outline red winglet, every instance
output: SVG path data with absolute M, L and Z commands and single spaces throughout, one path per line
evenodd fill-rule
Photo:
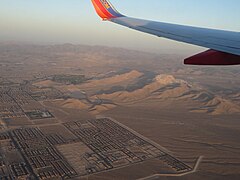
M 122 15 L 118 12 L 117 11 L 110 3 L 108 0 L 92 0 L 92 2 L 97 13 L 103 20 L 106 20 L 118 17 L 122 17 L 124 15 Z

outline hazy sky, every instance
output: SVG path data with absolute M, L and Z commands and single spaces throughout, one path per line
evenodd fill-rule
M 114 46 L 147 50 L 158 52 L 168 52 L 173 50 L 177 51 L 199 51 L 200 49 L 193 46 L 162 39 L 149 35 L 138 32 L 107 22 L 102 22 L 95 13 L 90 0 L 0 0 L 0 42 L 7 41 L 18 41 L 40 43 L 67 43 Z M 240 31 L 240 0 L 111 0 L 112 4 L 122 13 L 130 16 L 160 21 L 190 25 L 224 29 L 236 31 Z

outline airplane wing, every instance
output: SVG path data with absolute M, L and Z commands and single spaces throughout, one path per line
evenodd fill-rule
M 210 49 L 206 51 L 188 58 L 184 60 L 184 64 L 199 65 L 240 65 L 240 32 L 235 32 L 203 28 L 187 26 L 173 24 L 139 19 L 128 17 L 121 14 L 116 10 L 108 0 L 91 0 L 97 13 L 102 19 L 143 32 L 177 41 L 205 47 Z

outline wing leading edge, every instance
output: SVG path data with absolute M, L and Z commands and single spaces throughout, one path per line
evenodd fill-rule
M 187 26 L 173 24 L 139 19 L 133 18 L 128 17 L 121 14 L 114 8 L 108 0 L 92 0 L 92 2 L 98 15 L 104 20 L 106 20 L 143 32 L 157 36 L 167 38 L 173 40 L 187 43 L 204 47 L 209 48 L 210 50 L 188 58 L 184 62 L 185 64 L 200 65 L 240 65 L 240 32 L 235 32 L 219 30 Z

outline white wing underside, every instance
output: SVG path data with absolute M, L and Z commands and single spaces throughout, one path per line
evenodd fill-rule
M 138 19 L 127 17 L 119 17 L 117 18 L 113 18 L 109 20 L 113 22 L 133 29 L 161 37 L 163 37 L 174 40 L 187 43 L 196 45 L 223 52 L 236 55 L 240 55 L 240 32 L 235 32 L 219 30 L 210 29 L 179 25 L 172 24 Z

